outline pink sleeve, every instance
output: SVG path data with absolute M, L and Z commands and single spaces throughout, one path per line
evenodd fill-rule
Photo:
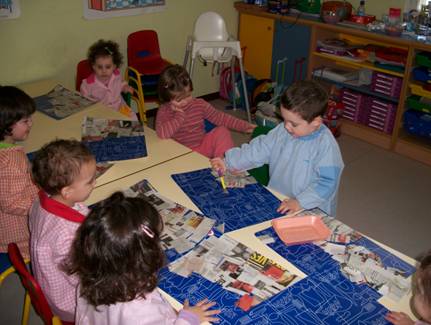
M 80 88 L 80 92 L 83 96 L 87 97 L 91 97 L 89 95 L 89 89 L 88 84 L 85 79 L 83 80 L 82 80 Z
M 171 138 L 175 133 L 182 125 L 185 118 L 185 113 L 172 110 L 169 103 L 161 106 L 158 111 L 156 119 L 156 132 L 159 137 L 163 139 Z
M 230 129 L 238 131 L 243 132 L 247 131 L 252 125 L 246 121 L 239 119 L 215 109 L 212 105 L 204 101 L 205 103 L 204 108 L 204 112 L 205 118 L 214 124 L 218 126 L 224 126 Z
M 1 181 L 0 184 L 0 206 L 2 211 L 9 214 L 27 216 L 30 207 L 37 194 L 37 188 L 34 184 L 31 179 L 27 158 L 24 152 L 20 150 L 10 150 L 6 157 L 2 158 L 0 162 L 1 169 L 0 176 Z

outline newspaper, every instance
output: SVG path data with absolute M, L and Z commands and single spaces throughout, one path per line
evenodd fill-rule
M 223 176 L 227 188 L 243 188 L 247 185 L 251 184 L 255 184 L 257 183 L 256 179 L 247 172 L 246 171 L 242 172 L 234 172 L 227 170 Z M 212 175 L 220 181 L 220 178 L 217 172 L 218 171 L 212 170 Z
M 410 291 L 410 282 L 401 270 L 384 266 L 379 256 L 366 248 L 358 245 L 350 245 L 346 246 L 330 243 L 322 243 L 320 246 L 335 260 L 340 263 L 340 267 L 343 274 L 351 281 L 355 283 L 366 283 L 380 293 L 396 301 L 398 301 Z
M 78 92 L 67 89 L 61 85 L 57 85 L 50 91 L 46 95 L 39 96 L 34 98 L 36 105 L 37 110 L 55 119 L 59 120 L 67 117 L 84 109 L 89 106 L 93 105 L 94 102 L 84 97 Z
M 107 170 L 113 166 L 113 164 L 109 163 L 97 163 L 96 166 L 96 179 L 103 175 Z
M 160 195 L 148 181 L 144 180 L 123 191 L 125 195 L 131 197 L 145 197 L 157 209 L 161 216 L 164 224 L 163 231 L 161 235 L 161 244 L 164 249 L 174 249 L 180 254 L 184 253 L 196 246 L 196 244 L 206 237 L 211 230 L 215 223 L 215 220 L 206 217 L 198 214 Z
M 241 296 L 247 296 L 251 297 L 248 304 L 244 304 L 240 303 L 238 306 L 246 310 L 275 295 L 289 286 L 297 276 L 268 258 L 256 252 L 227 236 L 224 235 L 219 238 L 212 236 L 203 241 L 195 248 L 169 266 L 170 271 L 187 278 L 191 273 L 196 273 L 210 281 L 221 285 L 227 290 L 235 293 Z
M 144 133 L 144 129 L 142 125 L 139 121 L 121 120 L 114 120 L 99 118 L 85 117 L 82 126 L 82 140 L 94 154 L 97 162 L 101 162 L 122 160 L 138 158 L 147 156 L 147 152 Z

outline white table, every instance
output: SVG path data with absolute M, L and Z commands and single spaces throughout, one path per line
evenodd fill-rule
M 92 204 L 101 200 L 107 197 L 115 191 L 124 189 L 144 179 L 146 179 L 156 188 L 158 192 L 174 201 L 195 211 L 200 211 L 174 181 L 171 177 L 172 174 L 187 172 L 210 167 L 209 159 L 195 152 L 186 155 L 153 167 L 109 184 L 95 189 L 87 201 L 88 204 Z M 230 232 L 229 236 L 272 259 L 290 271 L 298 275 L 303 279 L 306 275 L 255 237 L 254 233 L 270 227 L 270 220 L 265 222 Z M 390 310 L 402 311 L 414 317 L 409 306 L 409 302 L 411 295 L 407 295 L 401 301 L 397 302 L 385 297 L 380 298 L 379 302 Z M 374 241 L 380 246 L 414 266 L 415 260 L 381 243 Z M 176 309 L 180 308 L 181 304 L 172 298 L 166 295 L 169 300 Z M 276 192 L 271 192 L 283 200 L 283 196 Z
M 121 119 L 127 119 L 121 114 L 99 103 L 98 103 L 79 112 L 61 120 L 56 120 L 44 114 L 37 111 L 33 116 L 33 126 L 30 134 L 27 140 L 22 143 L 26 152 L 32 152 L 38 150 L 45 144 L 57 138 L 81 140 L 81 125 L 85 116 L 100 118 Z M 144 125 L 144 129 L 148 156 L 143 158 L 120 161 L 116 162 L 108 171 L 97 179 L 96 187 L 98 187 L 139 171 L 144 170 L 172 159 L 193 152 L 188 148 L 171 139 L 164 140 L 159 138 L 154 130 Z M 51 90 L 57 83 L 52 80 L 45 80 L 22 85 L 19 87 L 27 92 L 30 96 L 34 97 L 42 95 Z

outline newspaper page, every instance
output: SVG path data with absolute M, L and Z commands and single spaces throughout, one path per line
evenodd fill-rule
M 227 236 L 224 235 L 219 238 L 212 236 L 202 242 L 195 248 L 169 266 L 170 271 L 187 278 L 192 273 L 196 273 L 210 281 L 221 285 L 227 290 L 235 293 L 241 296 L 249 296 L 249 303 L 244 305 L 243 301 L 239 303 L 239 307 L 246 310 L 275 295 L 289 286 L 297 276 L 263 255 L 256 252 Z
M 227 188 L 244 188 L 246 185 L 253 184 L 257 183 L 256 179 L 247 172 L 246 171 L 242 172 L 234 172 L 227 170 L 223 176 Z M 220 177 L 217 172 L 218 171 L 212 170 L 211 174 L 220 182 Z
M 46 95 L 39 96 L 34 98 L 36 105 L 37 110 L 53 118 L 58 120 L 63 119 L 88 107 L 96 103 L 81 95 L 78 91 L 72 91 L 66 88 L 61 85 L 57 85 L 50 91 Z
M 124 191 L 125 195 L 131 197 L 144 197 L 157 209 L 161 216 L 164 224 L 164 228 L 161 237 L 161 241 L 163 249 L 174 249 L 180 254 L 184 253 L 195 247 L 195 245 L 207 236 L 215 224 L 215 220 L 209 218 L 198 214 L 166 198 L 159 194 L 147 180 L 143 180 Z

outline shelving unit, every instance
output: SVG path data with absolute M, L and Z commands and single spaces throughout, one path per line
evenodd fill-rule
M 397 104 L 397 109 L 392 134 L 388 134 L 343 118 L 342 133 L 353 136 L 368 142 L 409 157 L 427 164 L 431 165 L 431 140 L 414 136 L 406 132 L 403 128 L 403 115 L 407 106 L 406 99 L 412 94 L 409 86 L 412 82 L 411 71 L 415 64 L 415 56 L 417 52 L 424 51 L 431 52 L 431 45 L 421 43 L 413 40 L 355 29 L 343 26 L 328 24 L 312 19 L 303 18 L 297 15 L 285 16 L 269 13 L 254 5 L 249 5 L 242 2 L 236 2 L 235 7 L 240 15 L 240 22 L 243 15 L 252 15 L 269 19 L 285 24 L 305 26 L 309 29 L 309 37 L 307 65 L 307 77 L 311 78 L 313 70 L 322 66 L 347 68 L 352 70 L 364 68 L 383 73 L 403 79 L 400 95 L 398 99 L 376 93 L 365 87 L 356 87 L 349 85 L 342 85 L 347 88 Z M 408 53 L 405 68 L 403 72 L 394 71 L 376 66 L 368 62 L 359 62 L 316 51 L 317 41 L 328 38 L 349 39 L 352 43 L 373 44 L 405 49 Z M 248 26 L 241 25 L 242 33 Z M 284 42 L 289 43 L 288 36 Z M 271 51 L 275 51 L 274 44 Z M 284 54 L 289 57 L 289 53 Z

